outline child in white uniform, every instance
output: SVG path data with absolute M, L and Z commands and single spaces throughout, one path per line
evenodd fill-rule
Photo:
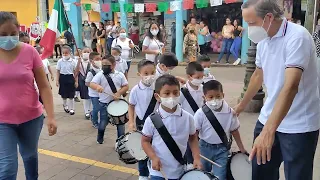
M 222 167 L 213 166 L 209 161 L 201 160 L 205 171 L 209 172 L 213 171 L 215 176 L 222 180 L 226 179 L 228 157 L 229 151 L 226 144 L 223 143 L 215 130 L 206 116 L 202 108 L 200 108 L 194 116 L 195 125 L 196 129 L 199 134 L 200 142 L 199 141 L 201 154 L 211 160 L 222 166 Z M 247 153 L 242 143 L 239 131 L 240 124 L 237 116 L 233 114 L 232 109 L 228 105 L 223 99 L 224 97 L 223 88 L 221 83 L 215 80 L 211 80 L 204 84 L 203 88 L 206 104 L 210 109 L 216 117 L 216 118 L 225 132 L 229 140 L 231 133 L 234 138 L 239 148 L 242 153 Z
M 129 89 L 128 82 L 123 73 L 116 71 L 115 70 L 116 63 L 114 57 L 110 55 L 106 56 L 102 59 L 102 68 L 103 72 L 100 72 L 95 76 L 90 84 L 90 87 L 95 90 L 99 92 L 99 102 L 100 100 L 102 110 L 101 111 L 101 117 L 99 125 L 98 130 L 97 142 L 102 145 L 104 141 L 103 139 L 105 131 L 105 129 L 107 125 L 109 120 L 107 115 L 108 113 L 106 110 L 107 105 L 113 100 L 119 100 L 127 91 Z M 117 125 L 117 136 L 118 138 L 123 135 L 125 134 L 125 126 L 123 125 Z M 109 75 L 114 83 L 115 87 L 117 91 L 114 95 L 109 84 L 105 76 Z M 113 93 L 113 96 L 109 95 Z
M 186 73 L 188 78 L 188 80 L 182 89 L 181 88 L 180 102 L 182 109 L 183 109 L 192 115 L 194 115 L 197 110 L 203 105 L 203 95 L 204 97 L 202 84 L 203 82 L 204 70 L 202 66 L 197 62 L 191 62 L 187 65 L 186 69 Z M 186 151 L 185 158 L 187 162 L 187 170 L 193 168 L 192 164 L 193 160 L 191 151 L 189 147 L 189 145 Z M 183 93 L 190 94 L 189 97 Z M 194 100 L 195 104 L 193 104 L 192 100 Z
M 130 93 L 129 102 L 129 130 L 132 131 L 137 130 L 141 131 L 144 124 L 145 118 L 151 114 L 146 114 L 150 104 L 154 106 L 150 113 L 152 113 L 158 104 L 154 98 L 154 91 L 151 86 L 155 79 L 155 67 L 154 63 L 146 59 L 142 59 L 138 64 L 138 74 L 141 78 L 141 80 L 138 84 L 133 87 Z M 147 165 L 148 160 L 138 161 L 139 175 L 139 180 L 148 180 L 149 173 Z M 134 118 L 136 114 L 136 119 Z
M 200 55 L 197 60 L 197 62 L 201 64 L 204 69 L 204 77 L 203 79 L 204 83 L 205 83 L 211 80 L 216 80 L 216 78 L 210 73 L 211 69 L 211 61 L 209 56 L 205 55 Z
M 56 84 L 58 88 L 59 86 L 59 96 L 60 94 L 63 100 L 63 106 L 66 113 L 70 113 L 70 115 L 74 115 L 75 111 L 74 103 L 75 89 L 76 83 L 77 83 L 74 77 L 74 75 L 76 67 L 76 62 L 71 57 L 71 48 L 68 46 L 63 46 L 62 48 L 62 52 L 63 58 L 58 61 L 56 69 L 57 69 L 57 79 Z M 68 98 L 68 103 L 67 101 Z
M 155 87 L 156 98 L 161 104 L 156 111 L 161 117 L 163 123 L 171 136 L 178 146 L 182 156 L 185 152 L 189 141 L 194 159 L 193 163 L 195 168 L 202 168 L 199 151 L 198 140 L 192 115 L 181 108 L 179 104 L 180 85 L 177 79 L 171 75 L 163 75 L 156 80 Z M 160 169 L 165 173 L 168 179 L 177 179 L 184 173 L 184 166 L 179 163 L 172 154 L 158 132 L 149 116 L 145 122 L 142 132 L 144 136 L 142 138 L 142 147 L 150 159 L 152 164 L 149 168 L 151 180 L 164 180 L 163 176 Z
M 78 82 L 79 88 L 78 88 L 80 92 L 80 96 L 83 101 L 83 102 L 85 117 L 88 121 L 90 119 L 91 105 L 91 100 L 88 91 L 88 86 L 86 86 L 85 81 L 87 75 L 91 68 L 91 64 L 89 60 L 89 55 L 91 51 L 91 49 L 87 47 L 82 50 L 81 58 L 78 60 L 82 61 L 80 63 L 78 78 Z
M 126 60 L 122 59 L 121 56 L 122 49 L 121 46 L 116 46 L 114 47 L 113 47 L 111 51 L 111 55 L 114 56 L 114 57 L 116 61 L 116 65 L 115 70 L 120 72 L 124 74 L 127 79 L 127 76 L 128 68 Z
M 91 52 L 89 55 L 89 57 L 91 64 L 92 65 L 90 70 L 87 74 L 86 81 L 85 79 L 86 85 L 87 86 L 88 86 L 88 94 L 91 99 L 93 108 L 91 112 L 91 116 L 92 126 L 97 129 L 98 129 L 98 114 L 101 110 L 101 108 L 99 100 L 99 93 L 91 88 L 89 87 L 90 85 L 90 83 L 96 74 L 100 72 L 102 67 L 101 59 L 102 59 L 99 53 L 95 52 Z M 101 112 L 100 115 L 101 117 Z

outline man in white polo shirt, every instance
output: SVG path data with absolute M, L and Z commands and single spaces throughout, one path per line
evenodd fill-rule
M 235 112 L 238 114 L 243 111 L 246 106 L 264 83 L 268 92 L 268 96 L 262 109 L 254 131 L 254 143 L 250 158 L 252 162 L 253 171 L 252 176 L 252 180 L 278 180 L 280 163 L 284 162 L 285 175 L 287 180 L 312 180 L 313 172 L 313 164 L 319 133 L 320 107 L 320 103 L 318 91 L 318 79 L 316 61 L 315 46 L 309 33 L 304 27 L 287 21 L 283 16 L 283 12 L 275 0 L 249 0 L 242 5 L 242 14 L 244 19 L 248 24 L 248 33 L 249 37 L 254 43 L 258 43 L 257 49 L 256 62 L 257 67 L 251 78 L 249 86 L 243 99 L 235 108 Z

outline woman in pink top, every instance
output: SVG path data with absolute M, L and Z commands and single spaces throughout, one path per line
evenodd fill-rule
M 0 11 L 0 180 L 15 180 L 17 175 L 18 166 L 17 145 L 19 145 L 19 150 L 24 162 L 26 179 L 29 180 L 34 180 L 38 179 L 38 142 L 44 119 L 42 106 L 38 99 L 38 95 L 34 87 L 34 79 L 36 80 L 47 114 L 47 124 L 50 137 L 55 134 L 57 130 L 56 122 L 54 118 L 53 101 L 52 93 L 46 77 L 41 59 L 35 49 L 30 45 L 19 42 L 19 25 L 15 16 L 8 12 Z

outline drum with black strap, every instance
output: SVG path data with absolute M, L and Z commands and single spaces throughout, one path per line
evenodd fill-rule
M 192 169 L 194 170 L 189 170 L 184 173 L 179 179 L 180 180 L 220 180 L 217 177 L 210 173 L 200 170 L 196 169 Z
M 245 154 L 240 152 L 233 152 L 230 157 L 228 162 L 227 171 L 227 180 L 251 180 L 252 178 L 252 166 L 250 161 L 249 160 L 249 154 Z
M 128 115 L 129 104 L 124 99 L 120 99 L 118 100 L 114 100 L 109 103 L 107 107 L 107 110 L 109 118 L 109 122 L 113 125 L 122 125 L 126 124 L 129 120 Z
M 138 131 L 133 131 L 135 132 L 130 132 L 120 137 L 116 140 L 116 151 L 118 154 L 121 161 L 127 164 L 134 164 L 138 162 L 139 161 L 147 159 L 147 156 L 142 147 L 141 143 L 142 133 Z

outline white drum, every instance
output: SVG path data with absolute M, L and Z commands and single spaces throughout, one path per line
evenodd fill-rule
M 116 101 L 114 100 L 112 101 L 108 104 L 107 109 L 108 114 L 109 118 L 109 122 L 114 125 L 123 125 L 127 123 L 129 119 L 128 116 L 128 111 L 129 105 L 126 100 L 121 99 Z
M 135 132 L 130 132 L 118 138 L 116 142 L 116 151 L 118 154 L 121 161 L 127 164 L 134 164 L 141 160 L 143 160 L 147 159 L 147 156 L 142 147 L 141 143 L 142 133 L 137 131 L 133 131 Z
M 252 166 L 250 161 L 249 160 L 249 156 L 246 154 L 242 154 L 244 153 L 236 152 L 238 153 L 233 153 L 230 160 L 230 171 L 232 176 L 234 180 L 251 180 L 252 178 Z
M 219 179 L 210 173 L 195 169 L 194 170 L 190 170 L 185 172 L 179 179 L 180 180 L 219 180 Z

